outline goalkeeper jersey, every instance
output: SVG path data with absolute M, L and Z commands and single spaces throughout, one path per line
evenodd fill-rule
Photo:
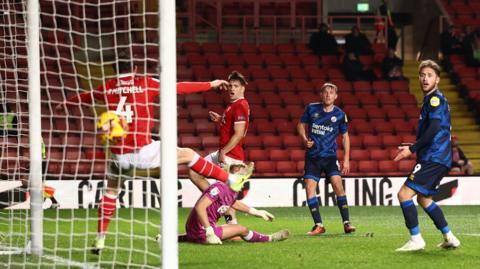
M 160 95 L 159 89 L 160 85 L 159 80 L 148 76 L 137 76 L 133 74 L 124 74 L 108 81 L 97 89 L 93 91 L 80 94 L 68 99 L 72 102 L 84 102 L 91 103 L 94 101 L 100 101 L 106 104 L 108 110 L 115 111 L 126 119 L 128 126 L 128 135 L 123 139 L 118 139 L 110 148 L 112 153 L 117 154 L 124 154 L 133 152 L 152 142 L 151 135 L 151 131 L 154 125 L 154 108 L 158 109 L 156 98 Z M 181 82 L 177 84 L 177 93 L 182 94 L 196 92 L 206 91 L 211 88 L 209 82 Z

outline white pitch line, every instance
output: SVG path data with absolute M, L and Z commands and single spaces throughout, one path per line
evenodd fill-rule
M 480 237 L 480 233 L 460 233 L 460 235 L 472 236 L 476 237 Z
M 97 265 L 89 263 L 83 263 L 67 259 L 62 258 L 62 257 L 51 255 L 44 255 L 41 257 L 52 261 L 56 263 L 59 263 L 64 264 L 68 266 L 72 266 L 77 267 L 84 269 L 97 269 L 101 268 L 97 266 Z

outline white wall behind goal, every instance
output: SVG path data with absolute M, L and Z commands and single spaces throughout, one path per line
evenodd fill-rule
M 301 178 L 263 178 L 261 179 L 251 179 L 250 184 L 250 189 L 244 201 L 247 205 L 258 207 L 290 207 L 305 206 L 305 192 Z M 344 179 L 345 188 L 350 206 L 378 206 L 399 205 L 396 194 L 404 181 L 405 177 L 357 177 Z M 53 180 L 45 183 L 56 188 L 55 197 L 60 204 L 60 208 L 90 208 L 95 207 L 101 197 L 104 182 L 100 180 L 70 181 L 63 181 Z M 435 198 L 441 205 L 480 205 L 480 196 L 477 192 L 480 188 L 480 177 L 447 177 L 442 180 L 439 193 Z M 139 179 L 126 181 L 122 187 L 118 203 L 118 207 L 128 207 L 143 208 L 160 207 L 160 180 Z M 183 207 L 193 207 L 200 194 L 197 188 L 187 179 L 179 179 L 178 184 L 178 206 Z M 318 197 L 322 206 L 334 206 L 335 197 L 331 186 L 321 179 L 318 190 Z M 14 192 L 19 185 L 11 182 L 0 182 L 0 190 L 4 195 L 9 191 Z M 10 208 L 15 209 L 28 208 L 28 201 L 18 201 L 12 201 Z M 48 207 L 48 200 L 44 207 Z

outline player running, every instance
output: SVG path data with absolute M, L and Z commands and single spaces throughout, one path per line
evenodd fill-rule
M 248 101 L 244 98 L 245 88 L 248 83 L 243 75 L 237 71 L 233 71 L 228 77 L 229 86 L 228 91 L 230 98 L 230 105 L 227 107 L 222 115 L 212 111 L 209 111 L 210 119 L 218 125 L 220 130 L 219 145 L 219 150 L 209 154 L 205 159 L 220 166 L 227 165 L 227 166 L 236 165 L 244 165 L 245 157 L 243 146 L 243 141 L 248 129 L 250 113 Z M 208 181 L 202 176 L 191 169 L 189 173 L 192 181 L 201 191 L 205 191 L 209 185 Z M 225 215 L 228 223 L 233 224 L 237 224 L 235 214 L 233 208 Z
M 307 203 L 311 213 L 314 223 L 314 227 L 307 234 L 312 236 L 322 234 L 326 232 L 319 210 L 319 204 L 316 195 L 316 189 L 322 173 L 324 171 L 326 179 L 331 183 L 337 199 L 337 203 L 343 222 L 345 234 L 354 232 L 356 228 L 350 223 L 347 199 L 342 183 L 340 171 L 340 166 L 336 154 L 337 145 L 336 138 L 340 132 L 343 136 L 344 158 L 342 174 L 346 175 L 349 171 L 349 164 L 350 142 L 348 133 L 347 116 L 341 109 L 334 105 L 337 95 L 337 89 L 336 85 L 329 83 L 325 83 L 321 89 L 321 95 L 322 103 L 312 103 L 307 106 L 297 126 L 297 130 L 307 149 L 305 156 L 304 181 L 306 185 L 306 191 Z M 307 136 L 305 128 L 308 127 L 308 136 Z
M 220 217 L 225 214 L 230 207 L 232 207 L 239 211 L 251 214 L 262 218 L 267 221 L 273 221 L 274 216 L 267 212 L 262 210 L 257 210 L 235 201 L 238 194 L 222 182 L 216 182 L 207 188 L 197 202 L 189 215 L 186 225 L 186 234 L 179 236 L 179 242 L 187 242 L 211 244 L 222 244 L 222 240 L 226 240 L 234 237 L 239 236 L 244 240 L 248 242 L 266 242 L 286 240 L 289 236 L 288 230 L 281 230 L 270 235 L 265 235 L 249 229 L 247 227 L 237 224 L 228 224 L 217 226 L 217 222 Z
M 435 225 L 443 235 L 444 241 L 437 246 L 444 248 L 456 248 L 460 246 L 460 242 L 451 231 L 441 209 L 432 199 L 442 178 L 447 175 L 452 163 L 450 110 L 447 100 L 437 87 L 440 80 L 440 66 L 432 60 L 424 60 L 419 66 L 419 80 L 424 96 L 417 133 L 416 143 L 409 146 L 400 146 L 399 151 L 394 160 L 399 161 L 408 157 L 413 153 L 417 152 L 417 163 L 398 193 L 398 197 L 405 220 L 406 225 L 411 235 L 410 241 L 395 251 L 415 251 L 424 249 L 426 244 L 420 233 L 417 210 L 412 198 L 417 195 L 417 201 L 433 221 Z
M 82 93 L 69 99 L 67 103 L 58 105 L 57 109 L 61 110 L 65 104 L 74 103 L 85 103 L 90 104 L 95 101 L 100 101 L 104 102 L 109 112 L 114 111 L 116 115 L 123 118 L 128 123 L 128 131 L 125 136 L 114 140 L 110 147 L 112 163 L 108 168 L 107 187 L 105 194 L 100 202 L 98 214 L 98 235 L 92 252 L 98 254 L 104 247 L 105 237 L 109 223 L 116 210 L 116 201 L 118 197 L 120 183 L 122 179 L 121 175 L 132 169 L 151 169 L 159 167 L 161 154 L 160 141 L 154 141 L 151 137 L 151 130 L 154 125 L 154 101 L 160 94 L 160 85 L 159 80 L 148 76 L 140 76 L 136 74 L 137 67 L 133 65 L 130 59 L 120 59 L 118 65 L 119 77 L 107 81 L 95 91 Z M 232 189 L 237 191 L 243 186 L 242 182 L 250 177 L 253 171 L 253 166 L 244 166 L 235 174 L 230 174 L 221 168 L 204 159 L 190 148 L 177 148 L 177 164 L 187 164 L 194 171 L 206 177 L 211 177 L 229 184 Z M 208 82 L 185 82 L 177 83 L 177 93 L 182 94 L 206 91 L 212 88 L 223 87 L 229 83 L 221 79 Z M 106 117 L 101 116 L 100 127 L 110 124 L 110 118 L 107 111 Z

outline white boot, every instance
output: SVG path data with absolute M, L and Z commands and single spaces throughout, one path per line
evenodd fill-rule
M 423 238 L 422 238 L 420 234 L 413 236 L 412 237 L 405 245 L 395 250 L 399 252 L 417 251 L 422 250 L 425 248 L 426 244 Z

